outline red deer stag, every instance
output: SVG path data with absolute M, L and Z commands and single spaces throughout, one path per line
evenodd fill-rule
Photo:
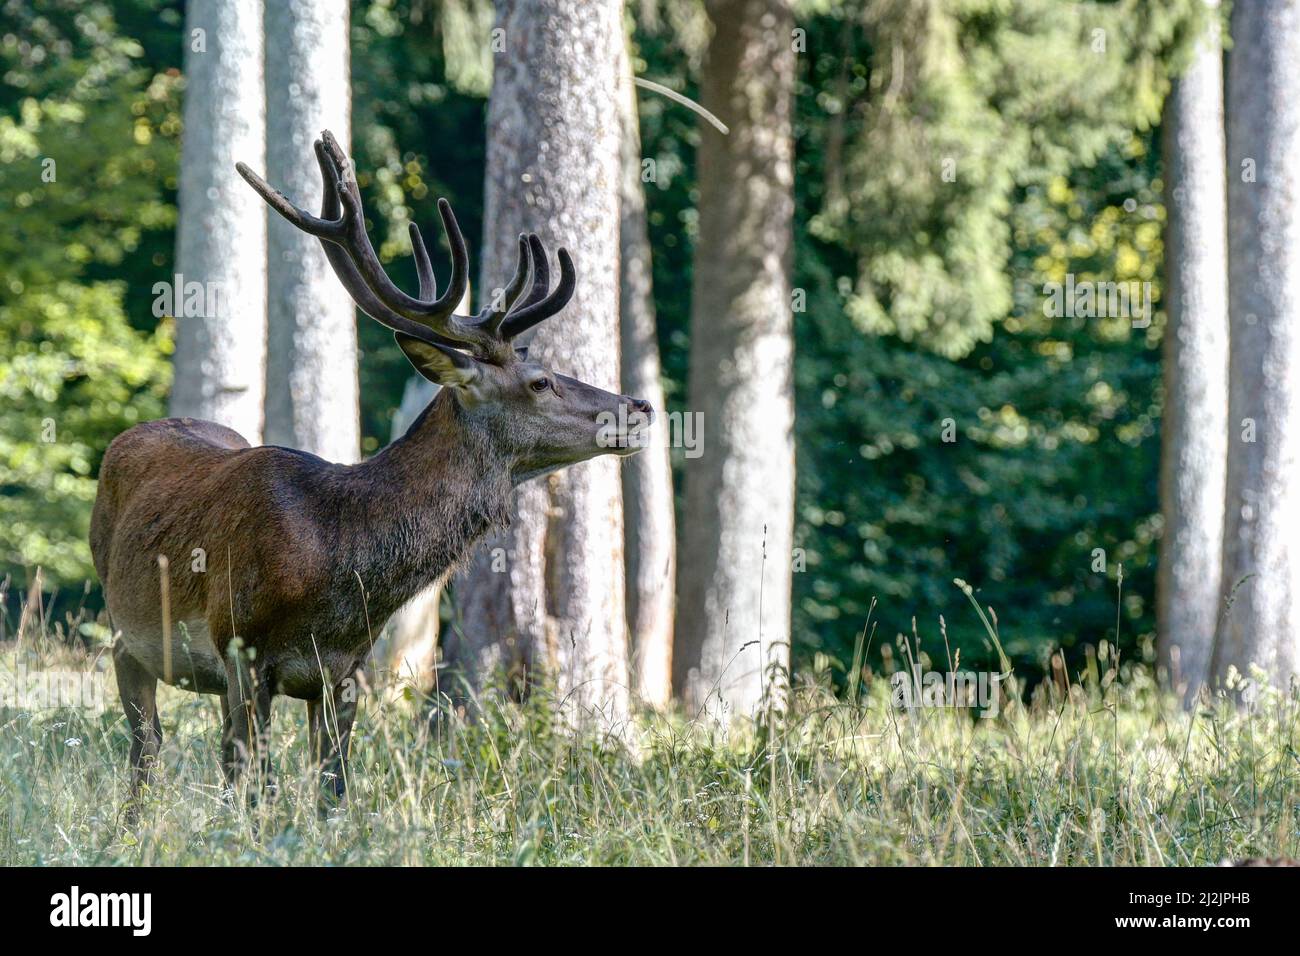
M 606 453 L 629 454 L 640 448 L 653 414 L 648 402 L 607 392 L 532 362 L 511 340 L 562 309 L 576 287 L 572 260 L 559 249 L 560 280 L 552 292 L 546 253 L 537 235 L 519 236 L 517 271 L 497 302 L 470 318 L 452 314 L 467 288 L 467 247 L 448 203 L 438 203 L 453 262 L 449 286 L 440 298 L 420 232 L 410 227 L 421 297 L 411 298 L 388 278 L 366 234 L 361 198 L 347 158 L 328 130 L 314 146 L 325 184 L 320 218 L 298 208 L 241 163 L 238 171 L 272 208 L 299 229 L 320 238 L 333 269 L 360 309 L 395 332 L 398 345 L 419 372 L 444 388 L 403 437 L 360 465 L 333 464 L 299 450 L 250 444 L 227 426 L 185 418 L 143 423 L 116 437 L 103 459 L 89 539 L 113 625 L 120 633 L 113 650 L 118 686 L 133 738 L 130 753 L 132 809 L 159 753 L 161 729 L 156 703 L 157 681 L 221 697 L 224 724 L 221 765 L 232 785 L 256 753 L 265 781 L 270 764 L 266 737 L 273 694 L 306 700 L 312 752 L 320 764 L 326 799 L 344 797 L 348 745 L 356 697 L 343 691 L 368 650 L 371 634 L 403 603 L 451 570 L 485 532 L 507 522 L 511 488 L 523 481 Z

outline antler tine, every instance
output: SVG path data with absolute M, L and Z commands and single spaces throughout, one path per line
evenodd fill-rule
M 409 233 L 419 281 L 419 292 L 421 299 L 436 299 L 436 280 L 430 259 L 419 229 L 417 223 L 411 222 L 409 226 Z
M 468 287 L 468 252 L 466 243 L 450 204 L 445 198 L 439 198 L 437 205 L 448 241 L 452 260 L 452 272 L 447 291 L 442 297 L 436 300 L 429 306 L 431 314 L 445 309 L 445 314 L 449 316 L 462 300 Z
M 524 301 L 520 305 L 521 309 L 541 301 L 549 290 L 549 263 L 547 253 L 537 233 L 529 233 L 528 238 L 529 251 L 533 262 L 534 278 L 533 285 Z
M 521 233 L 518 238 L 517 262 L 515 273 L 507 286 L 502 290 L 500 306 L 495 308 L 490 304 L 478 312 L 478 323 L 494 336 L 499 338 L 501 324 L 523 291 L 533 269 L 529 246 L 526 235 Z
M 326 150 L 324 142 L 319 139 L 314 142 L 313 147 L 321 174 L 323 187 L 322 192 L 321 217 L 332 220 L 338 220 L 341 215 L 341 204 L 338 197 L 338 179 L 332 159 Z
M 508 340 L 517 336 L 560 311 L 568 303 L 576 288 L 576 275 L 572 261 L 566 249 L 562 247 L 557 250 L 560 269 L 560 280 L 554 291 L 539 301 L 532 301 L 506 317 L 501 327 L 501 335 Z
M 343 235 L 345 225 L 342 219 L 331 219 L 319 218 L 298 207 L 242 162 L 236 162 L 236 169 L 249 185 L 274 209 L 284 218 L 297 228 L 319 238 L 335 241 Z

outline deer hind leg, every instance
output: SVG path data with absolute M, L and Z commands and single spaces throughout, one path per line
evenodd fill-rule
M 226 742 L 232 738 L 232 720 L 229 696 L 226 692 L 218 695 L 220 703 L 222 722 L 222 731 L 221 735 L 222 747 L 222 753 L 219 762 L 224 783 L 227 788 L 233 788 L 236 781 L 231 771 L 231 767 L 226 758 Z
M 223 772 L 227 785 L 234 787 L 256 759 L 257 787 L 249 793 L 250 803 L 256 803 L 258 791 L 275 787 L 271 776 L 270 750 L 269 746 L 272 690 L 265 671 L 254 666 L 243 651 L 232 641 L 226 656 L 227 688 L 223 709 L 223 735 L 222 754 Z
M 114 669 L 120 697 L 131 732 L 129 800 L 126 813 L 127 822 L 133 825 L 138 818 L 141 790 L 149 784 L 153 767 L 157 761 L 162 738 L 161 726 L 156 703 L 157 678 L 127 652 L 120 638 L 113 648 Z
M 344 801 L 346 796 L 348 751 L 356 712 L 356 673 L 355 669 L 341 681 L 322 693 L 321 697 L 308 702 L 308 721 L 311 758 L 319 769 L 321 777 L 321 809 L 325 810 Z

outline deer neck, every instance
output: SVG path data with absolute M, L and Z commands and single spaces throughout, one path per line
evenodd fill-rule
M 369 590 L 377 593 L 376 581 L 399 605 L 449 572 L 489 530 L 508 524 L 512 463 L 503 456 L 483 429 L 475 427 L 454 397 L 444 388 L 404 436 L 355 469 L 369 503 L 359 554 Z

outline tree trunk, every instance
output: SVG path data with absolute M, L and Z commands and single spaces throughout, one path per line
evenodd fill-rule
M 685 503 L 678 574 L 674 680 L 693 713 L 704 709 L 718 717 L 752 715 L 766 694 L 779 706 L 788 674 L 794 479 L 791 291 L 788 277 L 793 213 L 791 99 L 795 63 L 790 6 L 780 0 L 721 0 L 707 4 L 715 31 L 709 46 L 702 86 L 702 103 L 731 128 L 727 135 L 702 122 L 698 157 L 699 231 L 694 270 L 689 408 L 703 417 L 703 455 L 685 463 Z
M 641 701 L 659 709 L 670 703 L 675 559 L 673 495 L 668 446 L 668 426 L 661 379 L 652 284 L 652 264 L 647 222 L 637 101 L 630 61 L 625 48 L 621 57 L 620 90 L 621 167 L 620 188 L 620 311 L 623 393 L 647 399 L 661 419 L 652 432 L 652 446 L 626 461 L 621 475 L 624 504 L 627 612 L 632 649 L 634 686 Z
M 1228 446 L 1228 330 L 1225 165 L 1223 118 L 1222 47 L 1216 10 L 1191 66 L 1175 83 L 1166 101 L 1163 125 L 1164 176 L 1168 217 L 1165 248 L 1167 324 L 1164 335 L 1164 407 L 1162 428 L 1161 497 L 1164 529 L 1160 545 L 1158 592 L 1158 654 L 1170 684 L 1190 701 L 1208 677 L 1219 606 L 1226 462 Z
M 308 451 L 332 462 L 353 463 L 359 458 L 359 422 L 355 311 L 350 298 L 335 278 L 319 241 L 275 215 L 268 226 L 268 328 L 266 441 Z M 270 4 L 266 10 L 267 178 L 301 206 L 314 212 L 320 209 L 322 180 L 312 145 L 323 129 L 330 129 L 346 149 L 350 139 L 349 20 L 347 0 L 282 0 Z
M 262 0 L 231 0 L 225 3 L 199 2 L 187 3 L 182 158 L 179 188 L 176 267 L 182 284 L 204 293 L 190 298 L 188 287 L 174 289 L 178 307 L 171 414 L 206 419 L 232 427 L 252 443 L 259 443 L 262 433 L 266 336 L 266 224 L 264 203 L 235 171 L 236 160 L 257 168 L 263 166 L 265 148 L 262 25 Z
M 1222 586 L 1224 602 L 1211 670 L 1221 680 L 1232 666 L 1243 672 L 1252 662 L 1265 669 L 1276 683 L 1286 682 L 1300 663 L 1300 580 L 1300 552 L 1293 540 L 1300 523 L 1300 311 L 1300 85 L 1300 5 L 1269 0 L 1235 0 L 1231 15 L 1232 48 L 1227 63 L 1230 355 L 1230 425 Z
M 618 301 L 618 52 L 623 41 L 620 4 L 614 0 L 506 0 L 497 4 L 497 21 L 506 49 L 497 56 L 488 116 L 488 148 L 481 285 L 485 295 L 502 286 L 513 271 L 518 232 L 535 230 L 552 251 L 562 244 L 572 252 L 578 273 L 578 288 L 567 310 L 538 328 L 530 348 L 531 358 L 604 389 L 619 389 Z M 560 699 L 577 708 L 569 717 L 578 720 L 598 709 L 610 724 L 620 724 L 627 715 L 629 679 L 624 600 L 621 490 L 617 460 L 604 456 L 519 487 L 512 528 L 480 547 L 457 587 L 458 624 L 446 640 L 446 656 L 476 685 L 496 666 L 544 672 L 555 680 Z

